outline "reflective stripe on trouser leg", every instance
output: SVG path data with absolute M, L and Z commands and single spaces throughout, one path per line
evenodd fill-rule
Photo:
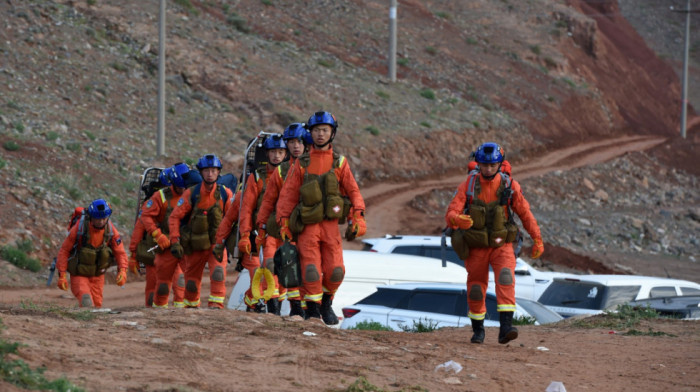
M 298 287 L 293 287 L 295 288 L 287 288 L 286 296 L 288 300 L 299 300 L 300 298 L 300 291 Z
M 497 301 L 497 308 L 499 312 L 509 311 L 515 311 L 515 286 L 516 282 L 514 272 L 516 264 L 516 259 L 513 250 L 512 243 L 508 243 L 501 247 L 492 250 L 489 261 L 494 272 L 496 297 Z
M 211 252 L 208 261 L 210 276 L 210 295 L 208 299 L 208 307 L 222 308 L 226 294 L 226 289 L 225 285 L 226 277 L 225 260 L 219 263 Z
M 469 312 L 469 317 L 476 320 L 481 320 L 486 312 L 485 299 L 488 286 L 489 274 L 489 257 L 491 248 L 472 248 L 468 257 L 465 261 L 465 265 L 468 273 L 466 285 L 467 287 L 467 297 Z
M 186 268 L 185 273 L 185 294 L 184 303 L 186 307 L 198 307 L 200 304 L 200 298 L 201 284 L 204 268 L 210 254 L 212 253 L 209 251 L 196 251 L 191 254 L 184 256 Z
M 153 303 L 153 306 L 162 308 L 167 307 L 174 273 L 179 265 L 185 261 L 175 258 L 169 251 L 160 254 L 156 254 L 155 260 L 156 272 L 156 292 Z M 182 301 L 182 296 L 179 300 Z

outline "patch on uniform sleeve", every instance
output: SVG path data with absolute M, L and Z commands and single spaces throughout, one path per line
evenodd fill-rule
M 117 237 L 115 240 L 116 245 L 120 245 L 122 241 L 121 238 L 122 237 Z
M 179 198 L 177 205 L 178 206 L 182 206 L 180 205 L 184 204 L 184 200 L 183 198 Z
M 146 208 L 151 208 L 153 204 L 153 201 L 149 199 L 146 204 Z

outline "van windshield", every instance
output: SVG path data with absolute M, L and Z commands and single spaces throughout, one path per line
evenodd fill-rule
M 538 301 L 545 305 L 583 309 L 590 309 L 601 310 L 613 308 L 617 305 L 625 303 L 634 300 L 641 286 L 605 286 L 601 284 L 586 282 L 563 280 L 555 280 L 545 291 Z

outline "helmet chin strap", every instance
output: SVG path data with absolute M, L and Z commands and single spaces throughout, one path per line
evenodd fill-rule
M 327 142 L 322 145 L 316 145 L 318 144 L 314 143 L 314 146 L 319 149 L 323 148 L 333 142 L 336 132 L 334 129 L 333 131 L 330 138 Z

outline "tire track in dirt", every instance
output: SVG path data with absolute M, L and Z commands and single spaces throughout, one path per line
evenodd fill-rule
M 401 220 L 412 218 L 405 213 L 412 213 L 409 204 L 415 197 L 432 190 L 443 189 L 455 189 L 465 178 L 466 172 L 462 171 L 456 174 L 451 174 L 432 179 L 390 184 L 378 184 L 362 190 L 367 208 L 368 223 L 367 238 L 397 233 L 402 227 Z M 570 170 L 576 168 L 604 162 L 629 152 L 646 150 L 666 141 L 665 137 L 636 135 L 630 135 L 590 142 L 552 151 L 537 158 L 532 159 L 514 166 L 513 173 L 514 178 L 521 180 L 559 170 Z M 441 226 L 442 222 L 427 222 L 419 223 L 425 227 L 425 233 L 433 232 L 434 226 Z M 420 217 L 416 219 L 425 219 Z

